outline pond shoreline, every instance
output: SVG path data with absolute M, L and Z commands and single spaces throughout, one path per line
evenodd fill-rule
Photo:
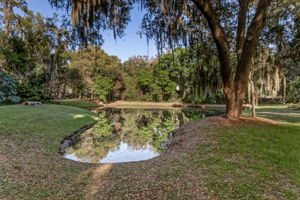
M 181 102 L 151 102 L 133 101 L 114 101 L 116 102 L 111 102 L 107 104 L 99 104 L 102 105 L 105 107 L 110 107 L 114 108 L 119 107 L 130 107 L 155 108 L 189 108 L 187 107 L 196 108 L 194 107 L 203 108 L 225 108 L 225 105 L 223 104 L 193 104 Z
M 52 100 L 51 102 L 60 104 L 60 102 L 71 103 L 79 102 L 84 103 L 90 103 L 91 105 L 103 107 L 126 107 L 130 106 L 141 107 L 164 107 L 173 108 L 180 107 L 178 108 L 184 107 L 182 108 L 191 107 L 198 107 L 207 108 L 205 107 L 212 108 L 225 108 L 225 104 L 206 104 L 208 103 L 200 104 L 195 104 L 182 102 L 178 101 L 166 102 L 143 101 L 128 101 L 124 100 L 110 101 L 106 103 L 103 102 L 99 100 L 93 99 L 95 100 L 85 99 L 65 99 L 61 100 Z
M 96 124 L 96 121 L 90 124 L 85 126 L 77 131 L 76 131 L 71 135 L 63 139 L 63 142 L 62 140 L 60 148 L 59 150 L 59 154 L 64 155 L 66 153 L 66 149 L 69 147 L 76 141 L 77 137 L 78 137 L 86 131 L 91 128 Z

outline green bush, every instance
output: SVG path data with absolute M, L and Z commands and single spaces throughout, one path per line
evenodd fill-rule
M 92 88 L 92 91 L 100 100 L 107 101 L 112 91 L 113 87 L 113 80 L 109 78 L 104 77 L 100 77 L 102 78 L 98 78 L 95 82 L 95 84 Z
M 152 101 L 152 96 L 148 93 L 146 94 L 145 94 L 141 96 L 138 97 L 138 100 L 141 101 Z
M 16 83 L 14 78 L 4 72 L 0 71 L 0 102 L 1 104 L 10 103 L 17 103 L 20 101 L 20 97 L 18 95 L 17 97 Z
M 45 76 L 43 75 L 33 75 L 29 77 L 28 81 L 24 83 L 20 83 L 17 88 L 18 93 L 22 100 L 25 101 L 27 100 L 32 101 L 40 101 L 49 99 L 49 97 L 47 94 L 43 85 L 45 82 Z
M 220 91 L 217 91 L 214 96 L 209 97 L 208 95 L 207 97 L 201 96 L 195 97 L 192 95 L 191 94 L 186 96 L 182 101 L 187 103 L 198 104 L 205 104 L 203 103 L 212 104 L 216 104 L 225 103 L 225 98 L 224 94 Z
M 215 99 L 214 97 L 215 101 L 215 103 L 218 103 L 216 104 L 221 103 L 225 103 L 225 96 L 223 92 L 221 91 L 217 91 L 215 95 Z
M 136 79 L 132 77 L 126 76 L 124 79 L 125 88 L 126 88 L 123 94 L 124 101 L 125 100 L 137 100 L 138 92 L 137 80 Z
M 292 83 L 291 81 L 290 88 L 290 89 L 288 93 L 288 101 L 292 103 L 296 103 L 300 102 L 300 77 L 297 77 Z

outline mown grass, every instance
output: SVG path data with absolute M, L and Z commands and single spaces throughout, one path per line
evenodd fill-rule
M 280 198 L 293 199 L 299 198 L 300 180 L 300 126 L 288 125 L 265 125 L 263 126 L 255 126 L 241 127 L 227 130 L 222 133 L 218 139 L 220 143 L 219 147 L 213 148 L 212 152 L 217 153 L 214 164 L 208 163 L 211 167 L 213 175 L 209 178 L 209 182 L 214 189 L 225 199 L 237 199 L 246 197 L 250 199 L 276 199 Z M 209 158 L 209 161 L 214 158 Z
M 100 106 L 95 103 L 91 101 L 77 100 L 54 100 L 56 101 L 51 101 L 51 103 L 65 106 L 69 106 L 74 107 L 86 109 L 90 110 L 96 107 L 98 107 Z
M 274 104 L 276 105 L 262 105 L 256 108 L 256 112 L 258 117 L 261 117 L 271 119 L 273 120 L 282 122 L 299 124 L 300 114 L 300 110 L 296 107 L 288 108 L 288 105 L 278 105 Z M 251 115 L 251 111 L 250 110 L 246 110 L 248 111 L 245 111 L 245 114 L 249 116 Z
M 51 105 L 45 105 L 38 107 L 14 106 L 0 106 L 0 199 L 159 199 L 300 199 L 300 120 L 299 111 L 282 106 L 265 106 L 257 109 L 257 115 L 280 121 L 285 123 L 221 127 L 213 126 L 196 129 L 185 129 L 194 137 L 202 137 L 195 149 L 168 157 L 144 162 L 109 165 L 94 165 L 79 163 L 63 159 L 58 153 L 60 143 L 64 138 L 85 125 L 93 122 L 97 116 L 89 111 L 67 106 Z
M 82 109 L 64 106 L 54 105 L 45 105 L 33 107 L 18 105 L 11 106 L 0 106 L 0 191 L 0 199 L 43 199 L 48 198 L 53 199 L 66 198 L 68 197 L 73 198 L 80 195 L 80 190 L 76 191 L 77 186 L 69 186 L 76 182 L 81 172 L 85 170 L 88 166 L 72 163 L 64 159 L 58 153 L 61 141 L 65 138 L 86 125 L 91 123 L 97 119 L 96 114 Z
M 198 154 L 202 155 L 211 153 L 218 154 L 204 160 L 202 164 L 209 168 L 208 186 L 224 199 L 300 199 L 300 113 L 294 109 L 290 109 L 283 105 L 270 105 L 257 107 L 257 115 L 259 116 L 286 123 L 280 124 L 273 124 L 254 126 L 253 125 L 230 128 L 223 129 L 216 139 L 220 144 L 203 153 L 203 148 L 199 148 Z
M 199 148 L 197 153 L 200 155 L 207 154 L 217 154 L 202 161 L 201 165 L 205 165 L 208 170 L 207 186 L 223 199 L 300 199 L 300 114 L 297 110 L 288 108 L 284 105 L 266 105 L 256 108 L 257 116 L 271 119 L 276 121 L 285 122 L 282 124 L 272 124 L 255 126 L 251 125 L 248 126 L 234 127 L 222 129 L 215 139 L 218 141 L 219 145 L 209 148 Z

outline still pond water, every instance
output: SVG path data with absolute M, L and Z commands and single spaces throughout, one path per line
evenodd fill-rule
M 72 146 L 68 147 L 64 156 L 65 158 L 81 162 L 94 163 L 112 163 L 129 162 L 147 160 L 159 156 L 160 154 L 170 143 L 172 139 L 172 131 L 187 122 L 202 119 L 209 116 L 213 116 L 222 114 L 222 111 L 218 110 L 199 110 L 195 109 L 183 110 L 170 110 L 148 109 L 110 109 L 112 108 L 99 111 L 99 119 L 95 126 L 78 136 Z

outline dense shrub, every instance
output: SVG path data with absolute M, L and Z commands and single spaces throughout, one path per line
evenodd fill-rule
M 123 94 L 123 99 L 126 100 L 137 100 L 138 94 L 139 93 L 137 84 L 137 80 L 133 77 L 126 76 L 124 79 L 124 83 L 126 88 Z
M 183 102 L 195 104 L 221 104 L 225 103 L 225 98 L 223 92 L 219 91 L 218 91 L 213 95 L 215 96 L 207 96 L 205 97 L 201 95 L 195 97 L 192 95 L 191 94 L 186 96 L 183 100 Z
M 109 94 L 112 92 L 113 86 L 113 80 L 109 78 L 104 77 L 100 77 L 102 78 L 98 78 L 95 82 L 95 84 L 92 88 L 92 91 L 96 96 L 99 99 L 105 101 L 109 100 L 108 99 Z
M 288 95 L 288 101 L 294 103 L 300 102 L 300 77 L 297 77 L 292 83 L 291 81 L 290 88 Z
M 7 74 L 4 72 L 0 71 L 0 103 L 17 103 L 21 100 L 20 99 L 17 95 L 16 84 L 15 79 L 11 76 Z
M 19 95 L 24 102 L 24 100 L 35 101 L 40 101 L 49 99 L 49 97 L 44 89 L 45 77 L 44 75 L 33 75 L 28 78 L 28 81 L 19 84 L 17 88 L 18 95 Z
M 140 101 L 152 101 L 152 96 L 148 93 L 140 96 L 138 96 L 137 100 Z

